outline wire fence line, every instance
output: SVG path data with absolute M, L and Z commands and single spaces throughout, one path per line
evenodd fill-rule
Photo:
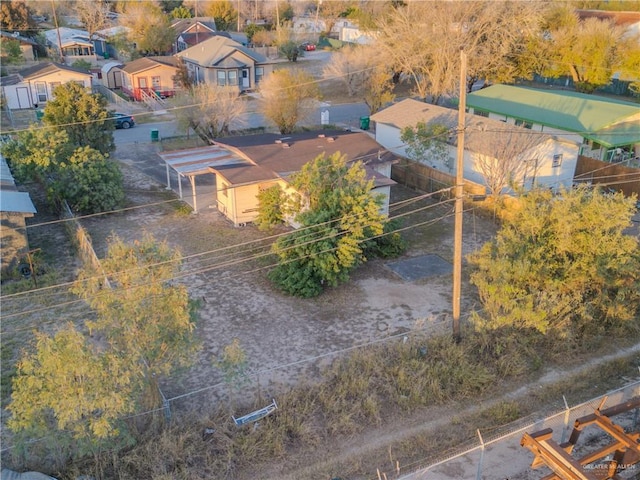
M 487 437 L 479 431 L 476 446 L 461 449 L 454 453 L 449 453 L 438 458 L 426 460 L 420 468 L 397 477 L 400 480 L 422 480 L 471 479 L 482 480 L 526 479 L 542 477 L 550 472 L 545 467 L 534 473 L 530 469 L 534 457 L 526 448 L 519 446 L 523 434 L 548 428 L 552 429 L 554 438 L 559 444 L 567 440 L 576 419 L 594 412 L 607 397 L 603 408 L 622 403 L 640 395 L 640 381 L 635 381 L 611 392 L 574 406 L 569 406 L 565 399 L 565 407 L 544 418 L 528 422 L 523 426 L 523 418 L 501 427 L 499 432 Z M 624 422 L 626 426 L 636 430 L 638 425 L 638 408 L 633 414 L 623 419 L 614 418 L 613 421 L 618 424 Z M 587 427 L 581 439 L 581 444 L 592 442 L 601 433 L 594 427 Z

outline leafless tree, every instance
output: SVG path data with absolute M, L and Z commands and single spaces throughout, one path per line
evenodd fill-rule
M 533 132 L 525 128 L 505 125 L 499 129 L 491 128 L 485 128 L 481 122 L 474 122 L 468 130 L 465 139 L 465 149 L 471 151 L 477 168 L 481 173 L 492 196 L 496 197 L 500 196 L 504 189 L 509 186 L 515 189 L 528 187 L 524 183 L 535 181 L 540 166 L 538 157 L 539 153 L 535 147 L 547 140 L 537 132 Z
M 216 85 L 198 84 L 178 94 L 172 101 L 172 105 L 179 124 L 185 130 L 192 129 L 201 139 L 209 144 L 213 144 L 217 138 L 230 133 L 231 129 L 241 128 L 245 123 L 243 116 L 246 111 L 246 103 L 239 98 L 237 87 L 224 87 Z
M 411 77 L 417 94 L 436 103 L 442 96 L 455 93 L 458 87 L 459 71 L 459 51 L 462 47 L 467 54 L 470 86 L 477 79 L 484 79 L 506 81 L 527 73 L 534 64 L 533 59 L 524 55 L 524 46 L 530 37 L 539 31 L 544 3 L 533 1 L 511 2 L 481 1 L 442 2 L 413 2 L 393 10 L 379 21 L 379 34 L 376 44 L 381 53 L 380 60 Z
M 90 37 L 96 32 L 111 25 L 108 15 L 110 11 L 109 6 L 106 1 L 86 0 L 79 0 L 76 4 L 76 11 L 80 20 L 83 24 L 85 30 L 89 33 Z

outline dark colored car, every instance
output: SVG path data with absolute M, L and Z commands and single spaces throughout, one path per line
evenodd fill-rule
M 316 49 L 316 45 L 312 43 L 308 42 L 307 42 L 300 44 L 300 49 L 306 51 L 315 51 Z
M 135 125 L 135 121 L 133 116 L 125 114 L 119 113 L 113 113 L 113 117 L 115 121 L 115 128 L 127 129 Z

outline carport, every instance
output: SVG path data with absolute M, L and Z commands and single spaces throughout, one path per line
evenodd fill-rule
M 159 154 L 166 166 L 167 189 L 171 189 L 171 177 L 170 173 L 172 168 L 177 173 L 178 177 L 178 188 L 180 200 L 183 200 L 182 184 L 179 178 L 184 177 L 188 178 L 191 186 L 192 204 L 195 213 L 198 213 L 197 202 L 197 197 L 196 176 L 206 174 L 213 174 L 209 168 L 218 168 L 237 165 L 251 165 L 251 162 L 237 154 L 229 150 L 216 145 L 174 151 Z

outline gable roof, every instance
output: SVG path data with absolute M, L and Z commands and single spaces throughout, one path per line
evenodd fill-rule
M 193 17 L 195 18 L 177 19 L 171 24 L 171 27 L 177 36 L 191 29 L 195 32 L 196 28 L 200 32 L 216 32 L 215 18 L 211 17 Z
M 67 71 L 91 77 L 91 74 L 81 69 L 60 64 L 53 62 L 48 62 L 44 63 L 39 63 L 21 70 L 18 73 L 22 78 L 26 80 L 43 76 L 60 71 Z
M 153 56 L 151 57 L 143 57 L 128 63 L 121 69 L 122 71 L 130 74 L 134 74 L 160 66 L 178 67 L 178 60 L 172 56 Z
M 227 148 L 250 160 L 251 165 L 241 164 L 226 167 L 217 171 L 233 185 L 271 180 L 277 178 L 287 179 L 290 175 L 298 171 L 307 163 L 322 154 L 329 155 L 339 152 L 347 157 L 347 161 L 362 160 L 369 177 L 376 181 L 376 186 L 387 185 L 390 180 L 385 177 L 376 174 L 370 166 L 379 163 L 387 163 L 395 160 L 396 156 L 387 151 L 368 135 L 360 132 L 338 131 L 328 131 L 307 132 L 285 135 L 271 133 L 223 138 L 217 144 Z
M 371 116 L 371 120 L 379 124 L 384 124 L 395 127 L 400 130 L 409 126 L 414 126 L 419 122 L 440 124 L 449 127 L 453 131 L 457 128 L 458 120 L 458 111 L 412 99 L 405 99 Z M 499 121 L 467 113 L 465 119 L 465 150 L 471 151 L 485 155 L 495 155 L 491 140 L 505 137 L 505 135 L 517 135 L 530 132 L 529 130 Z M 523 151 L 528 149 L 537 144 L 544 143 L 553 137 L 540 132 L 535 132 L 535 136 L 529 141 L 522 143 Z M 454 137 L 453 145 L 457 144 L 457 137 Z M 514 149 L 514 153 L 520 153 Z
M 251 59 L 256 63 L 263 64 L 268 62 L 266 57 L 250 49 L 231 39 L 224 36 L 214 36 L 206 40 L 177 54 L 177 56 L 191 60 L 200 65 L 206 67 L 212 67 L 217 65 L 226 58 L 239 52 L 245 55 Z
M 467 106 L 477 109 L 526 121 L 570 132 L 574 132 L 608 146 L 626 145 L 640 142 L 640 105 L 616 99 L 568 91 L 540 90 L 531 88 L 506 85 L 495 85 L 467 95 Z M 628 135 L 615 141 L 613 132 L 631 121 L 630 129 L 624 128 Z M 607 134 L 602 137 L 598 136 L 600 131 Z

